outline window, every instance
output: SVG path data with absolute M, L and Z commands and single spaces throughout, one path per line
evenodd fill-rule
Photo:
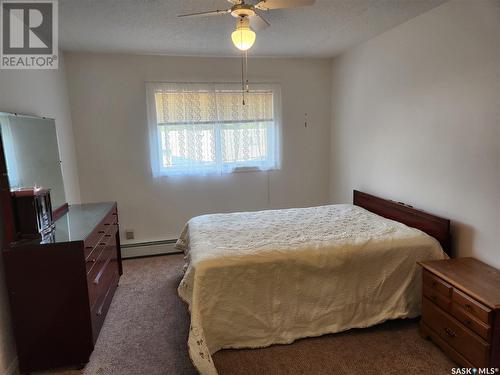
M 254 84 L 250 92 L 244 94 L 245 106 L 242 102 L 243 96 L 240 84 L 203 84 L 153 83 L 147 85 L 149 123 L 152 172 L 155 177 L 169 175 L 194 175 L 218 173 L 226 173 L 237 170 L 267 170 L 279 168 L 279 87 L 275 85 Z

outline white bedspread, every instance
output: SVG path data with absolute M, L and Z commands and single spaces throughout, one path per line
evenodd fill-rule
M 223 348 L 257 348 L 279 343 L 290 343 L 299 338 L 314 336 L 374 325 L 389 319 L 419 316 L 420 307 L 420 269 L 415 263 L 420 260 L 443 259 L 447 257 L 435 239 L 418 230 L 379 216 L 354 205 L 330 205 L 319 207 L 208 215 L 193 218 L 186 224 L 177 245 L 185 251 L 187 263 L 185 275 L 178 288 L 179 296 L 190 305 L 191 321 L 188 346 L 191 358 L 201 375 L 217 374 L 210 355 Z

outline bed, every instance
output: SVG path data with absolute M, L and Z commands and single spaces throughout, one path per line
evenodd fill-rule
M 186 224 L 176 246 L 186 254 L 185 274 L 178 288 L 179 296 L 188 304 L 191 316 L 188 346 L 191 359 L 201 375 L 218 374 L 210 355 L 223 348 L 257 348 L 277 344 L 290 343 L 297 339 L 375 325 L 390 319 L 417 317 L 420 313 L 420 269 L 416 266 L 416 261 L 446 259 L 450 250 L 450 222 L 403 204 L 383 199 L 354 190 L 353 204 L 329 205 L 316 207 L 206 215 L 195 217 Z

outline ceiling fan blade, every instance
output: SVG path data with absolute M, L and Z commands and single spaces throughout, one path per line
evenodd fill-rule
M 270 26 L 270 23 L 260 14 L 256 11 L 254 16 L 250 16 L 249 19 L 251 28 L 256 31 L 262 30 Z
M 262 10 L 280 9 L 300 7 L 303 6 L 309 6 L 314 4 L 316 0 L 263 0 L 255 5 L 255 8 Z
M 185 18 L 200 17 L 211 16 L 222 15 L 230 13 L 231 10 L 229 9 L 225 10 L 219 10 L 204 12 L 193 13 L 187 14 L 178 15 L 177 17 L 180 18 Z

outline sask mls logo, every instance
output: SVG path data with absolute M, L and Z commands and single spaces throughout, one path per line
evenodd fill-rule
M 57 69 L 58 67 L 57 0 L 48 0 L 27 2 L 20 0 L 0 0 L 1 38 L 0 69 Z
M 495 367 L 487 368 L 469 368 L 465 367 L 463 368 L 457 367 L 451 369 L 451 374 L 454 375 L 494 375 L 498 373 L 499 373 L 499 368 L 493 368 Z

